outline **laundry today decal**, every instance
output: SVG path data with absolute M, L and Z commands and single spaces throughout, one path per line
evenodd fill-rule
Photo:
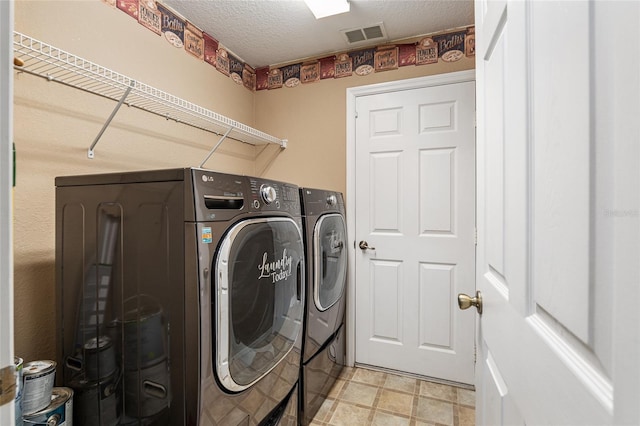
M 293 261 L 292 256 L 287 256 L 287 252 L 285 248 L 283 251 L 282 257 L 269 262 L 268 253 L 264 252 L 262 259 L 262 263 L 257 266 L 260 273 L 259 274 L 258 279 L 271 278 L 273 284 L 274 283 L 285 280 L 291 276 L 292 272 L 292 265 Z

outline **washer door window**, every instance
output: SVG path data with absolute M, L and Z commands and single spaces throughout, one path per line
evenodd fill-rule
M 346 282 L 347 252 L 345 248 L 346 234 L 346 227 L 342 214 L 329 214 L 320 217 L 314 229 L 314 300 L 318 310 L 323 311 L 327 310 L 337 302 L 343 293 Z
M 299 226 L 290 218 L 268 218 L 247 220 L 236 224 L 223 239 L 215 263 L 215 290 L 213 308 L 217 334 L 212 339 L 216 346 L 216 369 L 219 381 L 230 391 L 243 391 L 268 373 L 291 351 L 301 329 L 303 311 L 304 271 L 303 242 Z

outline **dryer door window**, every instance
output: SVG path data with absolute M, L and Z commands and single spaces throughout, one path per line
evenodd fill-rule
M 243 221 L 233 227 L 222 241 L 215 263 L 213 313 L 217 334 L 212 340 L 216 346 L 216 369 L 219 381 L 230 391 L 240 391 L 247 388 L 268 373 L 291 351 L 301 329 L 303 312 L 304 264 L 302 235 L 298 224 L 290 218 L 264 218 Z
M 325 311 L 335 304 L 342 295 L 346 284 L 347 253 L 346 246 L 346 227 L 342 214 L 329 214 L 320 217 L 314 230 L 314 300 L 317 307 L 320 311 Z

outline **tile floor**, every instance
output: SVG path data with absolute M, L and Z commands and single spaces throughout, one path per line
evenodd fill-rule
M 473 391 L 399 375 L 357 367 L 353 368 L 345 367 L 310 426 L 331 425 L 355 426 L 360 425 L 401 426 L 443 425 L 462 426 L 473 426 L 475 418 L 475 392 Z

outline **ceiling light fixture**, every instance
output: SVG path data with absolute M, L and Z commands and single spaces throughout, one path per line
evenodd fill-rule
M 325 17 L 339 14 L 351 11 L 350 10 L 350 3 L 346 0 L 304 0 L 304 1 L 314 15 L 316 19 L 320 19 Z

